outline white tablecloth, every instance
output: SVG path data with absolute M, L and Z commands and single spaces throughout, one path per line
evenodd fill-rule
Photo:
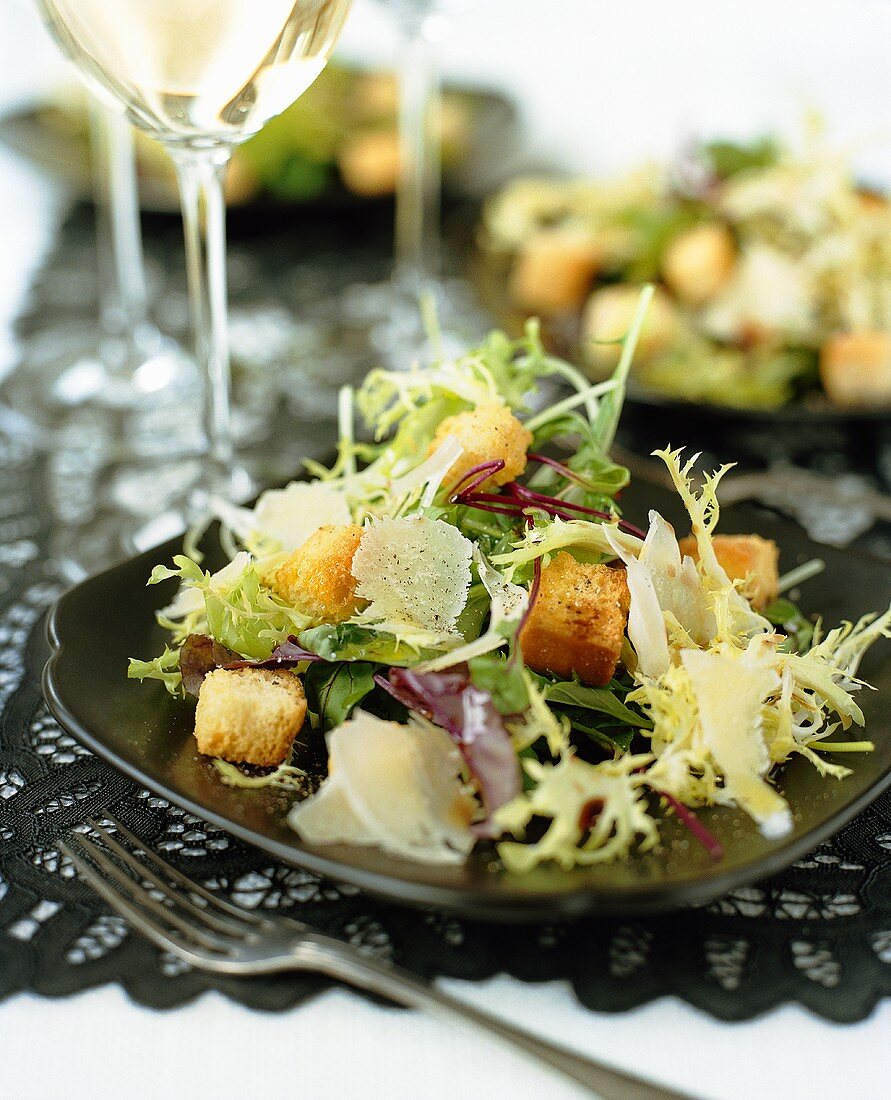
M 499 82 L 523 99 L 530 149 L 579 169 L 622 163 L 644 153 L 670 150 L 685 135 L 708 129 L 746 133 L 775 124 L 794 125 L 806 105 L 821 105 L 834 132 L 857 143 L 865 170 L 891 177 L 891 104 L 886 73 L 891 41 L 890 0 L 676 0 L 488 0 L 458 23 L 445 52 L 450 73 Z M 579 1091 L 474 1035 L 454 1032 L 417 1015 L 378 1007 L 338 990 L 287 1013 L 272 1015 L 245 1010 L 214 994 L 175 1012 L 155 1013 L 133 1005 L 119 988 L 106 988 L 55 1001 L 24 994 L 0 1006 L 0 1096 L 18 1100 L 188 1097 L 341 1098 L 528 1100 L 577 1096 Z M 891 1069 L 891 1003 L 857 1026 L 833 1026 L 792 1005 L 751 1023 L 720 1024 L 671 998 L 615 1017 L 584 1011 L 561 982 L 536 987 L 501 978 L 481 985 L 444 982 L 451 991 L 580 1050 L 714 1100 L 884 1098 Z M 5 153 L 0 153 L 0 373 L 10 369 L 16 355 L 8 327 L 33 271 L 49 242 L 63 203 L 53 187 Z M 0 5 L 0 104 L 23 98 L 55 71 L 54 56 L 26 4 L 5 0 Z M 380 15 L 359 4 L 345 39 L 345 52 L 368 57 L 386 57 L 393 41 Z

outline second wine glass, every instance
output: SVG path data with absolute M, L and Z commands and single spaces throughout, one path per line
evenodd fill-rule
M 205 425 L 206 469 L 196 509 L 213 493 L 236 497 L 247 494 L 250 482 L 236 460 L 231 427 L 231 386 L 228 342 L 223 177 L 233 146 L 251 136 L 304 92 L 322 70 L 340 34 L 352 0 L 36 0 L 50 30 L 90 88 L 163 143 L 173 157 L 180 188 L 184 222 L 188 279 L 196 352 L 206 378 Z
M 347 313 L 367 327 L 373 352 L 387 359 L 392 367 L 406 367 L 413 359 L 424 356 L 428 337 L 423 306 L 425 298 L 436 311 L 438 353 L 454 338 L 456 351 L 479 336 L 485 325 L 468 287 L 459 280 L 447 280 L 443 274 L 441 238 L 441 151 L 442 131 L 440 51 L 453 15 L 476 5 L 480 0 L 376 0 L 393 15 L 401 41 L 398 66 L 399 134 L 399 175 L 396 195 L 393 274 L 383 285 L 357 287 L 347 296 Z

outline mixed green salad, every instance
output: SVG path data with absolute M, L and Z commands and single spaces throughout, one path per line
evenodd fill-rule
M 891 206 L 886 195 L 866 188 L 857 180 L 850 151 L 831 146 L 815 122 L 796 149 L 770 136 L 747 144 L 717 141 L 696 146 L 671 162 L 646 164 L 611 179 L 524 178 L 513 181 L 487 202 L 482 223 L 483 249 L 503 271 L 496 294 L 522 318 L 532 313 L 548 319 L 554 342 L 578 346 L 587 371 L 594 377 L 610 371 L 615 359 L 599 341 L 620 335 L 627 326 L 641 282 L 654 279 L 660 285 L 637 355 L 634 378 L 640 388 L 675 399 L 745 408 L 775 409 L 797 398 L 823 395 L 832 405 L 891 408 Z
M 545 351 L 535 323 L 516 341 L 496 331 L 467 354 L 398 372 L 372 370 L 358 391 L 342 391 L 338 458 L 330 470 L 307 461 L 308 479 L 263 494 L 253 509 L 216 504 L 229 565 L 208 573 L 194 545 L 152 574 L 150 584 L 178 577 L 179 595 L 157 615 L 171 642 L 154 660 L 131 660 L 130 677 L 161 680 L 173 694 L 196 697 L 197 748 L 215 757 L 221 781 L 246 787 L 275 784 L 295 793 L 288 821 L 307 842 L 375 845 L 404 858 L 429 862 L 463 861 L 479 841 L 494 842 L 504 867 L 520 874 L 547 860 L 566 868 L 624 857 L 658 846 L 661 816 L 676 813 L 716 859 L 721 847 L 695 815 L 697 806 L 738 806 L 771 838 L 791 829 L 791 810 L 773 781 L 776 768 L 797 753 L 833 782 L 848 774 L 837 755 L 872 747 L 846 732 L 865 721 L 856 699 L 858 662 L 875 639 L 891 636 L 891 610 L 825 631 L 777 594 L 801 573 L 754 588 L 748 575 L 731 579 L 718 534 L 720 469 L 694 484 L 695 459 L 672 449 L 658 450 L 689 516 L 693 540 L 683 554 L 673 528 L 654 511 L 644 532 L 623 519 L 620 499 L 630 475 L 609 457 L 632 359 L 652 290 L 640 299 L 611 377 L 595 384 Z M 301 769 L 301 749 L 325 738 L 329 772 L 318 787 Z M 353 430 L 357 412 L 373 432 L 374 442 L 361 442 Z M 541 397 L 562 387 L 551 405 Z

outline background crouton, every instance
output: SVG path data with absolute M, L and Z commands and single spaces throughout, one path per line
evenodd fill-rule
M 612 569 L 606 566 L 580 563 L 567 552 L 560 552 L 542 572 L 538 598 L 520 635 L 520 643 L 524 661 L 535 670 L 569 678 L 575 673 L 585 683 L 597 686 L 605 685 L 614 674 L 622 646 L 629 608 L 630 598 L 624 569 Z
M 779 550 L 775 542 L 756 535 L 735 536 L 731 535 L 715 535 L 712 540 L 717 559 L 731 580 L 740 580 L 744 582 L 741 590 L 755 608 L 762 609 L 778 597 L 778 577 Z M 695 537 L 691 535 L 680 540 L 680 549 L 683 554 L 699 560 Z
M 235 670 L 216 669 L 208 674 L 201 685 L 196 712 L 194 731 L 199 752 L 231 761 L 266 766 L 277 765 L 285 759 L 304 721 L 307 707 L 304 691 L 297 675 L 287 671 L 246 668 Z
M 615 365 L 621 352 L 619 343 L 599 344 L 593 341 L 619 341 L 626 335 L 632 323 L 640 298 L 640 288 L 627 285 L 611 285 L 596 290 L 589 298 L 582 315 L 581 330 L 582 347 L 587 362 L 604 373 Z M 663 289 L 657 288 L 644 321 L 636 352 L 636 361 L 659 355 L 675 341 L 679 331 L 679 320 L 677 308 Z
M 428 454 L 432 454 L 450 435 L 455 436 L 463 449 L 462 453 L 446 474 L 444 484 L 448 487 L 454 485 L 475 466 L 494 459 L 503 459 L 506 467 L 481 483 L 480 489 L 489 490 L 507 483 L 522 474 L 526 465 L 526 453 L 532 441 L 532 435 L 513 414 L 507 405 L 490 405 L 451 416 L 441 422 L 428 449 Z
M 363 604 L 356 597 L 356 581 L 352 574 L 352 560 L 363 534 L 363 528 L 357 524 L 323 526 L 316 530 L 303 545 L 289 555 L 276 571 L 272 580 L 272 588 L 282 599 L 322 622 L 335 623 L 349 619 Z
M 587 296 L 597 269 L 597 249 L 588 236 L 564 229 L 546 229 L 535 233 L 522 247 L 513 267 L 510 290 L 511 299 L 520 309 L 544 315 L 578 311 Z
M 728 282 L 734 266 L 736 255 L 735 241 L 729 229 L 720 223 L 711 223 L 694 227 L 678 235 L 667 248 L 663 257 L 662 268 L 666 284 L 680 299 L 694 306 L 699 306 L 711 299 Z
M 891 406 L 891 331 L 865 331 L 854 333 L 838 333 L 828 339 L 820 352 L 820 376 L 825 391 L 832 403 L 851 406 Z
M 371 197 L 377 197 L 394 193 L 400 172 L 401 162 L 398 135 L 394 129 L 360 133 L 350 137 L 339 155 L 339 168 L 346 187 L 356 194 Z

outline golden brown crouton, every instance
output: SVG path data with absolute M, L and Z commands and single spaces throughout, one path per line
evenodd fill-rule
M 480 489 L 489 491 L 517 478 L 525 470 L 527 450 L 532 441 L 532 435 L 505 405 L 489 405 L 448 417 L 441 422 L 428 449 L 428 454 L 432 454 L 450 435 L 456 437 L 464 450 L 449 470 L 444 481 L 445 486 L 455 485 L 473 468 L 483 462 L 501 458 L 505 464 L 504 469 L 492 475 L 481 484 Z
M 350 106 L 356 116 L 363 119 L 389 117 L 395 116 L 399 107 L 399 87 L 396 75 L 388 71 L 364 72 L 355 87 Z
M 849 406 L 891 406 L 891 331 L 864 331 L 853 333 L 838 333 L 828 339 L 820 352 L 820 374 L 823 387 L 832 403 Z
M 199 752 L 231 761 L 264 766 L 277 765 L 285 759 L 304 721 L 307 706 L 303 688 L 297 675 L 289 671 L 247 668 L 235 670 L 217 669 L 209 673 L 202 682 L 196 711 L 194 731 Z
M 525 663 L 535 670 L 569 678 L 575 673 L 585 683 L 601 687 L 612 678 L 619 658 L 629 611 L 630 597 L 624 569 L 581 563 L 565 551 L 558 554 L 542 572 L 538 597 L 520 636 L 520 644 Z
M 618 341 L 626 335 L 631 325 L 640 297 L 640 288 L 626 285 L 613 285 L 597 289 L 589 298 L 582 315 L 581 336 L 585 356 L 590 364 L 604 371 L 611 369 L 619 359 L 621 349 L 618 343 L 599 344 L 594 341 Z M 677 308 L 663 289 L 657 288 L 646 317 L 636 349 L 636 361 L 655 356 L 666 350 L 676 338 L 679 328 Z
M 754 534 L 741 536 L 731 535 L 715 535 L 712 540 L 717 559 L 731 580 L 744 581 L 741 590 L 756 609 L 762 609 L 777 598 L 779 550 L 775 542 Z M 680 540 L 679 545 L 682 553 L 698 561 L 698 552 L 695 537 L 691 535 Z
M 362 527 L 355 524 L 343 525 L 328 525 L 319 528 L 279 566 L 273 577 L 272 588 L 286 602 L 304 611 L 320 622 L 335 623 L 349 619 L 363 604 L 355 596 L 356 581 L 351 572 L 353 558 L 363 533 Z
M 662 269 L 666 284 L 679 298 L 693 306 L 699 306 L 713 298 L 729 279 L 735 263 L 736 249 L 734 237 L 727 227 L 718 223 L 698 225 L 678 235 L 666 249 L 662 262 Z
M 341 151 L 338 160 L 340 172 L 346 187 L 355 194 L 371 197 L 385 196 L 394 192 L 400 172 L 400 153 L 398 135 L 395 130 L 374 130 L 356 134 L 350 138 Z
M 855 193 L 858 207 L 861 213 L 870 216 L 887 216 L 891 211 L 891 202 L 886 195 L 864 188 L 859 188 Z
M 536 233 L 525 242 L 515 261 L 511 275 L 510 294 L 512 302 L 521 309 L 546 316 L 577 311 L 585 300 L 598 267 L 596 247 L 587 235 L 563 229 L 544 229 Z
M 227 204 L 238 205 L 248 202 L 254 197 L 260 189 L 260 182 L 250 164 L 236 151 L 230 162 L 225 178 L 225 196 Z

